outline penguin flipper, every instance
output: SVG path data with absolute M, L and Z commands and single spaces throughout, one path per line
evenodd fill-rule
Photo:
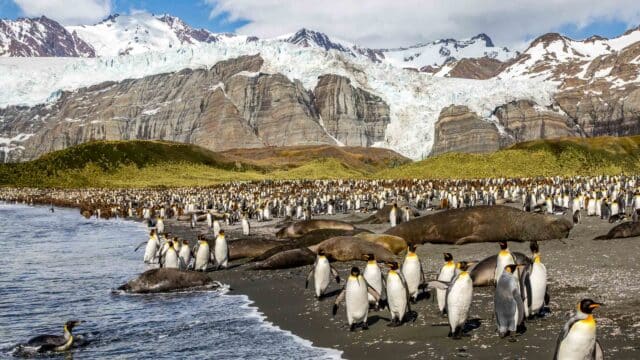
M 561 344 L 568 334 L 572 326 L 579 320 L 578 318 L 574 316 L 565 324 L 561 332 L 558 337 L 556 344 L 555 352 L 554 355 L 553 360 L 557 360 L 558 353 Z
M 311 268 L 306 279 L 305 284 L 305 289 L 309 288 L 308 287 L 308 284 L 312 276 L 315 269 L 315 266 Z
M 141 247 L 147 243 L 147 241 L 144 241 L 140 243 L 134 250 L 134 252 L 137 252 Z
M 441 280 L 434 280 L 436 281 L 431 281 L 427 283 L 427 290 L 436 289 L 442 290 L 446 290 L 449 288 L 450 284 L 449 282 L 439 281 Z
M 346 295 L 346 286 L 345 286 L 337 297 L 333 305 L 332 312 L 332 313 L 334 317 L 337 313 L 338 307 L 340 302 L 342 302 Z
M 332 266 L 330 266 L 330 270 L 335 279 L 338 284 L 340 283 L 340 277 L 338 271 Z
M 604 358 L 604 352 L 602 347 L 598 340 L 596 339 L 595 345 L 594 348 L 594 352 L 593 356 L 594 360 L 603 360 Z

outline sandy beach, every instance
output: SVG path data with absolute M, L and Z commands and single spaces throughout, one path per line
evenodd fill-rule
M 330 314 L 335 295 L 319 301 L 314 298 L 312 287 L 305 289 L 304 283 L 311 266 L 285 270 L 251 271 L 240 265 L 228 270 L 210 273 L 213 278 L 231 286 L 233 292 L 247 295 L 271 323 L 311 341 L 315 346 L 328 347 L 343 351 L 343 357 L 349 359 L 428 358 L 448 359 L 454 357 L 465 357 L 487 359 L 549 359 L 553 357 L 557 335 L 579 300 L 588 297 L 606 304 L 595 314 L 598 325 L 598 337 L 605 350 L 606 358 L 625 359 L 640 358 L 640 282 L 636 277 L 639 270 L 640 243 L 638 238 L 597 241 L 592 240 L 595 236 L 606 233 L 613 225 L 596 218 L 583 217 L 582 223 L 574 227 L 568 239 L 545 241 L 540 243 L 542 259 L 548 270 L 551 313 L 544 318 L 528 321 L 526 333 L 513 340 L 498 338 L 493 315 L 494 287 L 475 288 L 470 314 L 471 324 L 479 325 L 460 340 L 447 339 L 448 327 L 447 319 L 440 316 L 434 299 L 423 299 L 411 307 L 418 315 L 417 319 L 398 328 L 386 327 L 390 316 L 387 310 L 369 312 L 369 331 L 348 332 L 344 303 L 335 317 Z M 498 245 L 492 242 L 459 246 L 426 244 L 417 248 L 428 279 L 435 279 L 443 262 L 442 252 L 451 252 L 456 260 L 478 260 L 498 252 Z M 181 237 L 193 240 L 197 233 L 207 232 L 202 222 L 197 229 L 191 229 L 188 223 L 171 220 L 167 222 L 169 231 Z M 253 223 L 252 234 L 273 235 L 277 221 Z M 364 262 L 334 263 L 342 277 L 346 278 L 350 266 L 364 266 Z M 225 228 L 229 242 L 241 235 L 237 225 Z M 528 254 L 528 243 L 510 243 L 510 249 Z M 358 225 L 375 232 L 382 232 L 389 225 Z M 354 219 L 365 214 L 329 216 L 333 219 Z M 338 290 L 343 286 L 332 283 L 330 290 Z M 243 263 L 237 260 L 234 265 Z

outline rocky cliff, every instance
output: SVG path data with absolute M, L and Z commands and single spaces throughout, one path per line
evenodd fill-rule
M 186 70 L 119 82 L 108 82 L 71 92 L 63 92 L 55 103 L 28 108 L 12 106 L 0 110 L 0 133 L 10 137 L 25 133 L 32 134 L 5 156 L 5 161 L 21 161 L 35 158 L 42 154 L 93 140 L 157 139 L 197 144 L 215 151 L 221 151 L 236 148 L 323 144 L 336 144 L 336 139 L 350 145 L 370 145 L 384 136 L 384 129 L 389 121 L 389 108 L 381 99 L 363 90 L 352 88 L 345 77 L 329 75 L 322 78 L 314 92 L 305 89 L 299 81 L 293 81 L 281 74 L 260 73 L 264 60 L 258 55 L 222 61 L 209 69 Z M 326 117 L 327 129 L 320 120 Z
M 484 120 L 465 106 L 456 106 L 452 105 L 442 110 L 438 120 L 435 125 L 434 140 L 434 145 L 430 155 L 434 156 L 449 152 L 479 153 L 483 153 L 495 151 L 499 149 L 501 140 L 499 132 L 497 128 L 494 124 Z

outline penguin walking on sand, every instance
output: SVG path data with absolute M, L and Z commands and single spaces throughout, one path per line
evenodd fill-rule
M 456 268 L 459 270 L 450 281 L 433 281 L 429 283 L 429 287 L 434 287 L 438 290 L 446 291 L 445 300 L 446 301 L 445 308 L 449 319 L 450 331 L 448 336 L 456 339 L 460 339 L 466 322 L 468 317 L 473 295 L 473 281 L 468 271 L 469 263 L 461 260 Z
M 247 212 L 243 213 L 241 221 L 242 229 L 242 234 L 245 236 L 249 236 L 250 234 L 250 224 L 246 213 Z
M 441 268 L 437 278 L 438 281 L 446 283 L 450 283 L 456 274 L 457 270 L 456 265 L 453 260 L 453 256 L 449 253 L 444 253 L 444 259 L 445 263 Z M 436 294 L 438 306 L 441 313 L 443 315 L 447 314 L 446 303 L 447 289 L 440 289 L 436 288 Z
M 305 284 L 305 288 L 308 288 L 309 281 L 313 275 L 314 280 L 315 294 L 318 299 L 322 298 L 330 282 L 332 274 L 335 279 L 336 283 L 340 283 L 340 278 L 336 270 L 329 262 L 323 250 L 319 250 L 315 262 L 308 275 Z
M 391 321 L 388 326 L 393 327 L 400 326 L 405 322 L 407 314 L 411 311 L 409 303 L 410 299 L 409 291 L 405 280 L 401 272 L 398 271 L 398 265 L 396 261 L 387 263 L 390 268 L 387 275 L 386 284 L 386 293 L 389 310 L 391 314 Z
M 201 234 L 198 237 L 198 242 L 194 248 L 193 251 L 195 255 L 195 259 L 194 270 L 199 271 L 206 271 L 209 265 L 214 259 L 214 255 L 208 243 Z
M 389 213 L 389 219 L 391 227 L 395 227 L 397 224 L 397 213 L 398 209 L 397 204 L 394 203 Z
M 583 299 L 577 306 L 576 314 L 565 324 L 558 338 L 553 360 L 580 360 L 587 359 L 600 360 L 604 359 L 604 352 L 600 344 L 597 339 L 596 326 L 596 322 L 593 316 L 593 311 L 603 305 L 590 299 Z
M 402 274 L 407 284 L 409 293 L 413 302 L 417 301 L 420 285 L 424 283 L 424 273 L 421 261 L 416 253 L 416 246 L 411 243 L 408 247 L 406 256 L 402 265 Z
M 530 249 L 532 253 L 532 259 L 531 264 L 527 266 L 522 273 L 521 279 L 521 286 L 525 311 L 525 315 L 531 318 L 540 314 L 544 306 L 549 304 L 549 296 L 547 290 L 547 270 L 545 266 L 541 261 L 538 243 L 535 240 L 530 243 Z
M 206 217 L 207 226 L 210 230 L 212 228 L 213 224 L 213 217 L 211 213 L 209 212 L 207 212 Z
M 496 285 L 494 301 L 495 311 L 495 316 L 497 323 L 499 335 L 503 338 L 515 332 L 522 333 L 526 330 L 524 323 L 524 306 L 519 288 L 518 280 L 514 274 L 517 270 L 516 264 L 510 264 L 505 266 Z
M 197 225 L 197 217 L 195 213 L 192 213 L 191 217 L 191 221 L 190 225 L 192 229 L 196 227 Z
M 213 232 L 214 236 L 218 236 L 221 230 L 221 226 L 219 221 L 217 220 L 213 220 L 212 227 Z
M 346 305 L 347 319 L 350 327 L 350 331 L 354 331 L 359 324 L 364 331 L 368 329 L 367 319 L 369 307 L 368 294 L 371 294 L 378 302 L 380 298 L 380 294 L 369 285 L 361 274 L 358 267 L 353 267 L 343 289 L 335 300 L 331 313 L 335 316 L 337 312 L 339 304 L 345 299 Z
M 224 230 L 221 230 L 215 240 L 214 248 L 214 252 L 217 269 L 224 268 L 226 269 L 228 266 L 228 246 L 227 242 L 225 238 L 225 234 Z
M 379 267 L 374 254 L 367 254 L 363 257 L 367 262 L 366 266 L 363 273 L 364 278 L 370 286 L 380 294 L 382 302 L 385 299 L 384 292 L 386 286 L 380 267 Z M 368 294 L 369 303 L 379 309 L 380 304 L 372 295 Z

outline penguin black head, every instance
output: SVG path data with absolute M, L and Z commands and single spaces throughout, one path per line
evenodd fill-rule
M 505 266 L 504 271 L 511 273 L 515 273 L 514 272 L 518 266 L 514 264 L 510 264 Z
M 76 326 L 82 323 L 82 321 L 76 320 L 69 320 L 71 321 L 67 321 L 64 326 L 69 331 L 70 331 Z
M 173 241 L 168 241 L 168 245 L 170 248 L 174 248 L 172 247 L 174 246 Z
M 150 231 L 150 235 L 152 236 L 156 234 L 156 230 L 155 229 L 151 229 Z
M 356 277 L 360 275 L 360 271 L 358 267 L 352 267 L 351 270 L 350 275 L 351 273 L 351 275 Z
M 390 270 L 398 270 L 399 267 L 397 262 L 395 261 L 391 261 L 393 262 L 386 262 L 387 266 L 389 266 Z
M 447 263 L 448 262 L 453 260 L 453 258 L 452 254 L 448 253 L 444 253 L 444 259 Z
M 578 309 L 582 312 L 586 314 L 590 314 L 592 313 L 594 309 L 601 307 L 603 304 L 592 301 L 594 300 L 588 299 L 583 299 L 578 305 Z
M 321 249 L 321 250 L 318 251 L 318 256 L 325 256 L 325 251 Z
M 464 261 L 460 261 L 458 264 L 458 267 L 460 271 L 467 271 L 469 267 L 469 266 L 468 262 Z
M 504 241 L 499 241 L 499 245 L 501 250 L 506 250 L 508 246 L 507 241 L 506 241 L 502 240 Z
M 364 255 L 364 259 L 367 261 L 375 261 L 375 255 L 373 253 L 369 253 Z
M 182 239 L 182 244 L 185 245 L 189 245 L 189 241 L 185 239 L 183 241 Z
M 223 237 L 225 233 L 224 230 L 220 230 L 219 233 L 219 235 L 223 235 Z
M 408 251 L 411 252 L 415 252 L 416 250 L 416 245 L 414 244 L 409 244 L 408 247 Z
M 530 243 L 530 249 L 533 254 L 539 253 L 539 248 L 538 244 L 536 240 L 532 240 Z

